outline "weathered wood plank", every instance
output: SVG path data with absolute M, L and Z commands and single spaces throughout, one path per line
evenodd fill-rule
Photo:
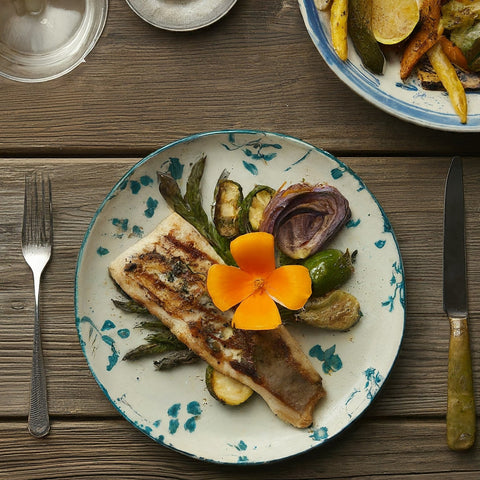
M 80 348 L 75 328 L 73 304 L 73 290 L 76 259 L 82 239 L 92 216 L 111 187 L 139 159 L 131 158 L 89 159 L 1 159 L 0 164 L 0 215 L 2 219 L 0 253 L 0 370 L 2 374 L 0 385 L 0 416 L 26 415 L 28 402 L 33 308 L 30 273 L 21 255 L 20 237 L 24 172 L 36 167 L 49 171 L 54 179 L 54 192 L 56 229 L 54 257 L 45 274 L 42 306 L 44 342 L 51 413 L 55 415 L 117 415 L 91 376 Z M 351 157 L 343 158 L 363 179 L 382 205 L 390 219 L 399 241 L 405 266 L 407 289 L 407 318 L 404 342 L 398 361 L 383 392 L 369 411 L 369 416 L 400 415 L 432 415 L 444 417 L 446 405 L 446 380 L 448 325 L 442 309 L 442 218 L 444 182 L 450 158 L 377 158 Z M 479 189 L 480 177 L 479 157 L 465 159 L 468 254 L 472 350 L 476 395 L 480 399 L 480 380 L 475 372 L 480 371 L 479 328 L 480 298 L 476 293 L 480 280 L 480 267 L 478 263 L 480 226 L 476 218 L 480 205 Z
M 68 155 L 144 155 L 158 146 L 193 133 L 229 128 L 256 128 L 287 133 L 310 141 L 335 153 L 352 154 L 363 152 L 477 153 L 476 134 L 445 133 L 413 125 L 380 111 L 351 90 L 332 73 L 310 40 L 299 11 L 297 0 L 242 0 L 219 22 L 206 29 L 188 33 L 173 33 L 154 28 L 137 17 L 124 1 L 110 3 L 107 25 L 99 42 L 83 64 L 69 74 L 54 81 L 37 84 L 23 84 L 0 78 L 0 101 L 2 108 L 0 119 L 0 150 L 5 155 L 63 156 Z
M 470 451 L 461 453 L 449 451 L 445 443 L 445 427 L 442 422 L 430 421 L 411 422 L 392 420 L 379 421 L 363 419 L 340 438 L 301 455 L 278 463 L 248 467 L 242 466 L 225 466 L 207 463 L 188 457 L 157 444 L 124 421 L 118 420 L 75 421 L 53 420 L 50 436 L 40 440 L 32 438 L 27 432 L 25 424 L 20 422 L 0 422 L 0 450 L 2 454 L 0 465 L 0 478 L 20 480 L 49 480 L 65 478 L 82 479 L 114 478 L 118 480 L 155 479 L 241 480 L 251 478 L 258 480 L 269 480 L 273 478 L 285 480 L 356 479 L 368 478 L 374 480 L 386 479 L 397 480 L 408 478 L 416 480 L 474 480 L 480 477 L 480 450 L 478 444 Z

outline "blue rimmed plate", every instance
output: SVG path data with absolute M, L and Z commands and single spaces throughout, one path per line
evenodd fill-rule
M 329 12 L 317 11 L 313 0 L 299 0 L 300 10 L 310 37 L 330 69 L 348 86 L 358 94 L 377 107 L 394 116 L 418 125 L 446 131 L 471 132 L 480 132 L 480 92 L 467 92 L 468 110 L 468 120 L 466 124 L 462 124 L 453 110 L 449 98 L 445 92 L 424 90 L 413 74 L 406 82 L 402 82 L 399 73 L 399 57 L 393 53 L 389 54 L 384 74 L 380 76 L 372 74 L 365 68 L 349 40 L 349 59 L 345 62 L 341 61 L 333 49 L 330 38 Z
M 240 130 L 203 133 L 180 140 L 158 150 L 139 162 L 121 178 L 98 209 L 86 233 L 78 259 L 75 287 L 76 324 L 81 345 L 91 371 L 104 393 L 123 416 L 144 433 L 159 443 L 198 459 L 225 464 L 257 464 L 283 459 L 321 445 L 335 437 L 361 415 L 374 399 L 392 368 L 402 340 L 405 317 L 403 268 L 397 243 L 389 222 L 380 206 L 359 177 L 343 163 L 324 151 L 295 138 L 273 133 Z M 167 372 L 155 372 L 151 359 L 130 362 L 121 360 L 125 353 L 142 342 L 146 333 L 134 327 L 142 317 L 116 309 L 110 299 L 121 298 L 107 272 L 107 266 L 116 256 L 154 228 L 170 211 L 158 192 L 157 171 L 169 171 L 184 188 L 192 164 L 203 152 L 208 156 L 202 187 L 205 211 L 210 211 L 215 183 L 223 170 L 228 168 L 231 178 L 240 183 L 246 193 L 257 184 L 266 184 L 275 188 L 304 180 L 311 183 L 325 182 L 335 186 L 350 200 L 352 219 L 334 241 L 334 247 L 358 251 L 355 274 L 344 287 L 359 299 L 363 316 L 357 325 L 347 332 L 330 332 L 295 326 L 290 329 L 322 376 L 327 395 L 316 408 L 313 425 L 306 429 L 297 429 L 284 423 L 273 415 L 261 398 L 256 396 L 240 407 L 228 407 L 216 402 L 207 392 L 204 380 L 205 364 L 186 365 Z

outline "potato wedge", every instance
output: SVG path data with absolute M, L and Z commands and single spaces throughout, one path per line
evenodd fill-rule
M 441 0 L 423 0 L 420 11 L 420 27 L 408 43 L 403 53 L 400 65 L 400 76 L 403 81 L 411 74 L 414 68 L 422 56 L 437 42 L 439 35 L 441 12 Z
M 467 123 L 467 102 L 465 90 L 458 77 L 454 67 L 443 50 L 440 43 L 437 43 L 427 51 L 427 55 L 434 69 L 449 95 L 450 100 L 455 111 L 458 115 L 462 123 Z
M 331 12 L 330 19 L 331 29 L 332 45 L 337 54 L 342 61 L 346 61 L 348 57 L 347 25 L 348 15 L 348 0 L 333 0 L 331 7 Z

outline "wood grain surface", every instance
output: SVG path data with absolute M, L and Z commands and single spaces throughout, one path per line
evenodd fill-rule
M 123 0 L 111 0 L 107 25 L 99 42 L 80 67 L 58 80 L 36 84 L 20 84 L 0 78 L 0 388 L 0 480 L 115 479 L 187 479 L 210 480 L 253 478 L 287 480 L 343 479 L 476 480 L 480 477 L 480 442 L 467 452 L 449 452 L 445 438 L 446 388 L 449 326 L 442 307 L 442 249 L 444 184 L 452 155 L 464 154 L 470 332 L 477 413 L 480 409 L 480 165 L 479 134 L 447 133 L 415 126 L 381 112 L 350 90 L 329 70 L 308 36 L 295 0 L 240 0 L 225 18 L 208 28 L 188 33 L 171 33 L 154 28 L 137 17 Z M 360 176 L 383 208 L 393 226 L 404 261 L 407 310 L 404 341 L 395 366 L 383 390 L 365 414 L 334 441 L 295 458 L 269 465 L 238 467 L 204 463 L 158 445 L 121 418 L 93 379 L 82 353 L 75 326 L 74 289 L 76 261 L 84 235 L 95 212 L 116 182 L 146 154 L 192 133 L 230 128 L 271 130 L 301 138 L 338 156 Z M 53 183 L 55 238 L 53 258 L 44 274 L 41 307 L 43 342 L 53 431 L 40 441 L 28 435 L 27 424 L 33 321 L 33 292 L 31 274 L 23 259 L 20 246 L 24 174 L 35 169 L 50 173 Z
M 330 71 L 313 44 L 305 28 L 296 0 L 240 0 L 225 18 L 208 28 L 186 33 L 174 33 L 158 29 L 144 22 L 132 12 L 124 0 L 111 0 L 106 27 L 98 43 L 82 65 L 69 74 L 51 82 L 32 84 L 22 84 L 0 79 L 2 114 L 0 118 L 0 148 L 4 155 L 55 156 L 86 154 L 123 156 L 144 155 L 162 145 L 192 133 L 229 128 L 248 128 L 287 133 L 311 142 L 337 155 L 349 152 L 375 154 L 398 152 L 409 154 L 478 153 L 476 134 L 455 134 L 420 128 L 381 112 L 348 88 Z
M 139 158 L 99 158 L 19 159 L 3 158 L 0 164 L 2 239 L 0 246 L 0 369 L 2 373 L 0 385 L 0 478 L 244 478 L 245 470 L 208 466 L 159 446 L 122 420 L 103 394 L 91 375 L 81 351 L 75 327 L 73 294 L 76 260 L 83 236 L 96 209 L 115 183 Z M 398 360 L 384 389 L 363 418 L 330 446 L 322 447 L 281 465 L 254 469 L 259 478 L 395 478 L 428 478 L 476 478 L 480 471 L 479 446 L 464 454 L 449 453 L 445 441 L 446 378 L 448 351 L 448 323 L 442 308 L 442 220 L 444 179 L 450 162 L 449 157 L 340 157 L 361 177 L 383 207 L 392 224 L 401 249 L 406 275 L 407 318 L 404 340 Z M 42 301 L 43 328 L 52 429 L 48 438 L 41 441 L 30 439 L 26 429 L 30 368 L 33 303 L 30 273 L 21 256 L 20 245 L 23 175 L 34 168 L 46 171 L 52 176 L 55 211 L 55 246 L 53 259 L 45 274 Z M 465 162 L 465 200 L 466 206 L 472 354 L 476 397 L 480 399 L 480 351 L 476 347 L 480 340 L 480 300 L 476 293 L 480 284 L 480 269 L 478 265 L 480 229 L 477 219 L 480 208 L 480 198 L 477 193 L 480 179 L 480 157 L 466 157 Z M 24 462 L 19 459 L 29 451 L 36 452 Z

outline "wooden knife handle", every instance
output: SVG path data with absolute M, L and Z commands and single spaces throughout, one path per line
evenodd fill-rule
M 453 450 L 465 450 L 471 447 L 475 440 L 476 416 L 473 390 L 472 369 L 467 318 L 450 318 L 450 342 L 449 351 L 448 374 L 447 417 L 447 443 L 449 448 Z

